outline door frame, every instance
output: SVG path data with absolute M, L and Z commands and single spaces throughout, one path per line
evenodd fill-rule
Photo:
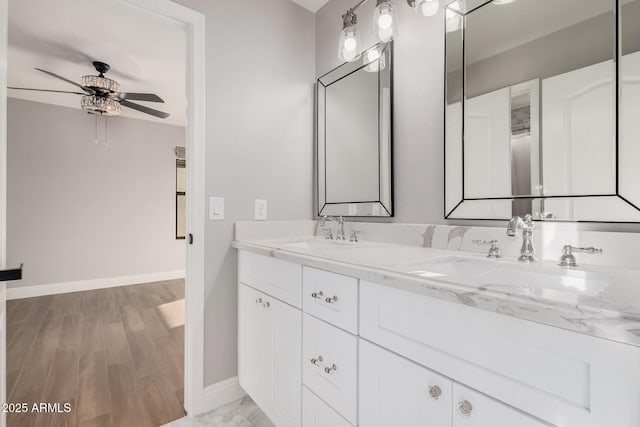
M 168 0 L 116 0 L 132 7 L 136 7 L 176 23 L 185 29 L 187 49 L 186 64 L 187 123 L 186 132 L 186 155 L 189 165 L 187 172 L 187 187 L 189 196 L 187 200 L 187 229 L 194 237 L 193 243 L 186 248 L 185 313 L 184 406 L 189 415 L 206 411 L 204 379 L 204 302 L 205 266 L 205 144 L 205 19 L 203 14 Z M 8 0 L 0 0 L 0 266 L 4 266 L 6 261 L 6 199 L 7 111 Z M 2 374 L 0 380 L 0 397 L 5 398 L 6 339 L 3 333 L 0 339 L 0 368 Z M 5 290 L 4 284 L 0 289 L 1 312 L 0 317 L 0 327 L 4 333 L 5 314 L 4 310 Z M 0 426 L 5 426 L 5 416 L 0 414 Z
M 6 219 L 7 183 L 7 80 L 8 20 L 8 0 L 0 0 L 0 268 L 6 268 Z M 6 388 L 6 283 L 0 283 L 0 398 L 4 403 L 7 399 Z M 6 423 L 6 415 L 3 411 L 0 415 L 0 427 L 4 427 Z
M 115 0 L 130 6 L 142 9 L 149 13 L 176 23 L 184 28 L 186 36 L 186 84 L 187 106 L 186 144 L 187 174 L 187 232 L 193 236 L 193 244 L 186 244 L 185 283 L 185 346 L 184 369 L 184 408 L 190 414 L 197 414 L 209 409 L 205 401 L 204 366 L 205 237 L 206 213 L 205 170 L 205 151 L 206 147 L 205 132 L 205 18 L 203 14 L 168 0 Z

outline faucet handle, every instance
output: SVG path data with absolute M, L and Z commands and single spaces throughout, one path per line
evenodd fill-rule
M 353 229 L 352 228 L 349 241 L 354 243 L 358 243 L 359 242 L 358 237 L 359 234 L 361 234 L 361 232 L 357 230 Z
M 501 251 L 499 247 L 498 246 L 499 241 L 497 240 L 473 240 L 473 243 L 477 245 L 491 245 L 491 246 L 487 255 L 488 258 L 501 258 Z
M 331 228 L 325 227 L 322 228 L 322 229 L 325 233 L 325 239 L 328 240 L 333 240 L 333 234 Z
M 577 260 L 574 253 L 603 254 L 603 249 L 599 248 L 591 247 L 576 247 L 569 245 L 563 246 L 563 253 L 561 257 L 559 262 L 559 266 L 566 267 L 578 267 Z

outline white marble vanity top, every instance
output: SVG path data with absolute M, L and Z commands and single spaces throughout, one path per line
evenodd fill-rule
M 258 239 L 242 237 L 234 242 L 232 247 L 349 276 L 474 307 L 570 330 L 635 346 L 640 346 L 640 270 L 583 265 L 576 269 L 564 269 L 552 261 L 542 261 L 532 265 L 518 262 L 514 256 L 507 256 L 497 261 L 488 259 L 482 254 L 387 243 L 363 241 L 355 243 L 327 241 L 312 236 Z

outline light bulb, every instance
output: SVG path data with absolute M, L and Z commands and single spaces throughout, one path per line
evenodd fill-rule
M 397 26 L 398 28 L 397 18 L 392 4 L 390 0 L 377 0 L 377 4 L 373 16 L 373 25 L 375 29 L 375 35 L 378 40 L 382 42 L 386 42 L 397 36 Z
M 354 36 L 353 35 L 346 37 L 344 44 L 344 50 L 347 51 L 355 51 L 357 47 L 357 42 Z
M 388 30 L 391 26 L 393 23 L 393 18 L 390 14 L 386 13 L 383 13 L 378 19 L 378 25 L 380 29 L 384 30 Z
M 428 17 L 435 16 L 438 12 L 440 7 L 439 0 L 421 0 L 418 7 L 423 16 Z

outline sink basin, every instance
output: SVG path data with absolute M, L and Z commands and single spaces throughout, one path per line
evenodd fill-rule
M 458 281 L 462 284 L 489 287 L 511 287 L 530 290 L 543 289 L 574 293 L 590 296 L 595 296 L 602 292 L 612 281 L 613 277 L 600 273 L 582 270 L 565 269 L 557 266 L 540 264 L 520 265 L 513 263 L 487 259 L 478 259 L 452 256 L 440 258 L 414 265 L 416 269 L 408 274 L 429 278 L 446 277 L 450 280 Z
M 343 247 L 348 244 L 345 242 L 341 242 L 324 239 L 309 239 L 300 241 L 285 243 L 281 245 L 286 248 L 299 249 L 319 249 L 337 247 Z M 350 244 L 353 245 L 353 243 Z

